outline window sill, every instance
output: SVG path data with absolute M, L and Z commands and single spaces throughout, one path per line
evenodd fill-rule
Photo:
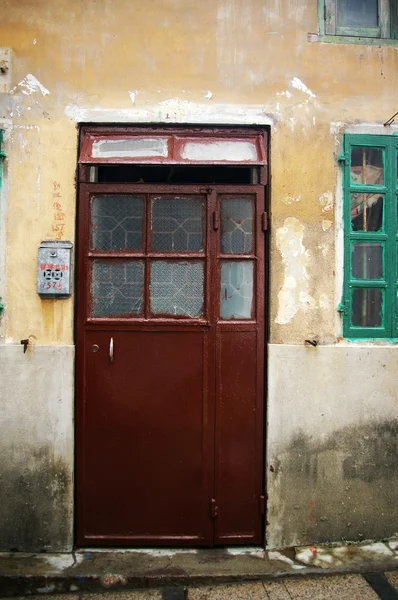
M 362 45 L 385 46 L 398 46 L 398 39 L 382 38 L 367 38 L 363 37 L 343 36 L 321 35 L 309 33 L 307 37 L 308 42 L 313 43 L 328 43 L 349 44 Z

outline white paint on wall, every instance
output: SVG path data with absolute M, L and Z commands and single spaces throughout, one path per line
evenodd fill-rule
M 322 225 L 322 229 L 325 233 L 325 231 L 329 230 L 332 225 L 332 221 L 329 219 L 323 219 L 322 222 L 321 227 Z
M 292 96 L 291 92 L 287 90 L 285 91 L 279 92 L 278 91 L 276 95 L 279 96 L 284 96 L 288 98 L 291 98 Z
M 330 308 L 330 303 L 329 298 L 325 293 L 321 293 L 319 299 L 319 307 L 323 310 L 329 310 Z
M 324 213 L 328 212 L 332 210 L 334 206 L 334 201 L 333 194 L 331 191 L 327 191 L 319 196 L 319 202 L 321 206 L 322 212 Z
M 131 101 L 133 105 L 135 104 L 136 96 L 136 90 L 132 90 L 128 91 L 129 96 Z
M 104 108 L 100 106 L 93 108 L 85 108 L 79 105 L 71 104 L 66 106 L 65 115 L 75 122 L 89 122 L 104 123 L 108 122 L 131 123 L 164 123 L 197 124 L 264 125 L 275 125 L 275 119 L 268 113 L 266 105 L 240 104 L 215 104 L 211 103 L 201 104 L 175 98 L 157 104 L 142 108 L 135 107 L 127 109 Z
M 301 81 L 298 77 L 294 77 L 291 81 L 292 88 L 293 87 L 299 90 L 308 95 L 308 96 L 312 98 L 316 98 L 316 95 Z
M 212 99 L 213 95 L 213 93 L 209 90 L 208 90 L 205 95 L 205 99 L 210 100 Z
M 35 76 L 31 74 L 27 74 L 25 78 L 20 81 L 10 92 L 11 95 L 19 91 L 25 95 L 30 95 L 34 93 L 39 93 L 43 96 L 50 94 L 50 91 L 41 84 Z
M 301 195 L 295 196 L 294 196 L 290 193 L 289 193 L 281 199 L 284 204 L 288 205 L 288 206 L 298 202 L 301 200 Z
M 285 219 L 284 226 L 278 229 L 276 235 L 276 244 L 281 253 L 284 267 L 284 278 L 283 285 L 278 295 L 279 305 L 276 320 L 276 324 L 286 324 L 290 322 L 300 309 L 307 310 L 316 306 L 316 302 L 308 292 L 309 282 L 309 278 L 307 270 L 307 266 L 309 259 L 309 253 L 303 245 L 304 227 L 297 218 L 289 217 Z

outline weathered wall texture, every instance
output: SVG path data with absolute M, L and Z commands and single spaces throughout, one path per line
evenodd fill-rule
M 31 552 L 50 551 L 68 551 L 72 550 L 73 512 L 73 376 L 74 346 L 65 346 L 61 348 L 31 347 L 24 355 L 22 346 L 0 346 L 1 381 L 0 392 L 1 420 L 0 451 L 0 547 L 4 552 L 10 550 Z
M 398 349 L 358 345 L 352 348 L 346 345 L 309 347 L 290 345 L 269 345 L 269 426 L 267 447 L 268 514 L 267 541 L 268 547 L 275 547 L 347 540 L 380 539 L 398 534 L 398 422 L 396 386 L 394 382 Z
M 270 337 L 272 344 L 293 344 L 300 357 L 305 339 L 316 338 L 322 345 L 340 342 L 335 308 L 340 299 L 336 278 L 342 274 L 338 246 L 336 251 L 336 217 L 340 210 L 335 159 L 346 127 L 364 123 L 386 133 L 381 124 L 396 111 L 398 59 L 397 47 L 308 43 L 307 34 L 317 32 L 317 2 L 301 0 L 156 0 L 144 3 L 138 0 L 60 0 L 3 0 L 0 33 L 2 47 L 12 49 L 12 68 L 8 76 L 9 92 L 0 93 L 0 127 L 6 128 L 7 180 L 1 192 L 0 219 L 7 218 L 7 234 L 0 244 L 6 275 L 1 293 L 6 303 L 5 315 L 0 321 L 2 353 L 14 361 L 14 344 L 31 335 L 37 348 L 73 344 L 73 299 L 60 301 L 39 300 L 35 290 L 37 247 L 42 240 L 54 238 L 55 202 L 61 204 L 63 216 L 62 239 L 74 241 L 76 205 L 75 178 L 78 122 L 270 124 L 271 133 L 271 232 Z M 342 392 L 339 371 L 326 363 L 322 372 L 330 379 L 326 396 L 324 379 L 320 381 L 316 352 L 306 358 L 305 383 L 313 393 L 301 395 L 300 411 L 292 401 L 295 382 L 302 378 L 301 360 L 286 361 L 273 350 L 270 371 L 278 376 L 278 385 L 272 384 L 269 399 L 270 456 L 289 455 L 289 465 L 271 486 L 269 544 L 274 545 L 342 537 L 358 539 L 360 535 L 376 537 L 393 533 L 386 490 L 384 515 L 369 503 L 360 513 L 370 526 L 366 531 L 359 517 L 344 531 L 333 522 L 343 479 L 350 470 L 346 461 L 349 446 L 347 413 L 335 405 Z M 341 351 L 351 365 L 344 392 L 358 428 L 371 427 L 369 454 L 375 462 L 380 450 L 373 433 L 387 430 L 398 416 L 391 391 L 388 414 L 380 415 L 375 396 L 367 395 L 371 407 L 365 423 L 361 420 L 365 396 L 357 393 L 357 384 L 367 372 L 354 344 Z M 304 503 L 299 511 L 285 502 L 287 488 L 313 490 L 317 503 L 325 488 L 319 474 L 306 473 L 300 486 L 298 450 L 304 447 L 310 465 L 321 454 L 329 490 L 319 518 L 303 525 Z M 328 452 L 335 453 L 331 439 L 314 434 L 306 420 L 314 401 L 328 404 L 334 427 L 327 435 L 343 440 L 338 462 L 328 461 Z M 37 382 L 32 384 L 42 391 L 28 402 L 41 401 L 53 415 L 62 384 L 54 378 L 52 395 Z M 9 403 L 19 385 L 23 393 L 26 368 L 14 370 L 14 379 L 2 378 L 3 395 Z M 10 404 L 13 417 L 6 434 L 17 437 L 17 422 L 25 416 L 22 396 L 17 403 Z M 55 423 L 50 420 L 47 441 L 58 458 L 60 444 Z M 372 498 L 379 494 L 379 481 L 394 483 L 384 472 L 383 479 L 366 480 L 363 484 Z M 14 455 L 15 465 L 31 454 L 28 436 Z M 70 438 L 73 430 L 71 403 L 62 426 Z M 352 503 L 362 497 L 360 476 L 352 483 Z M 290 426 L 284 430 L 280 407 L 289 406 Z M 66 547 L 66 536 L 48 543 L 54 548 Z M 388 386 L 394 379 L 394 371 L 387 371 L 382 382 Z M 14 507 L 14 494 L 8 496 L 6 514 Z M 25 489 L 30 480 L 26 469 L 21 470 Z M 393 450 L 389 441 L 385 462 L 389 464 Z M 44 447 L 36 464 L 46 464 Z M 388 358 L 396 355 L 393 348 L 384 350 Z M 359 452 L 358 444 L 351 442 L 352 454 Z M 19 348 L 18 361 L 27 364 Z M 36 371 L 29 371 L 34 382 L 38 378 Z M 72 382 L 67 397 L 72 400 Z

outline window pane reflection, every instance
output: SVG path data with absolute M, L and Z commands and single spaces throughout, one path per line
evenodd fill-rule
M 351 319 L 354 326 L 369 327 L 382 327 L 383 296 L 383 291 L 378 289 L 357 288 L 353 290 Z
M 383 277 L 383 248 L 382 244 L 363 242 L 357 242 L 352 244 L 352 277 L 360 279 L 379 279 Z
M 337 25 L 341 27 L 378 27 L 378 0 L 337 0 Z
M 383 157 L 383 150 L 378 148 L 368 147 L 353 147 L 351 154 L 351 179 L 354 184 L 365 185 L 384 185 Z
M 383 196 L 376 194 L 370 194 L 356 193 L 351 195 L 351 225 L 353 231 L 381 231 L 383 227 Z

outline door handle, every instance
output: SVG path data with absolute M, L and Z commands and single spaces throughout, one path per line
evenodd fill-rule
M 114 357 L 114 344 L 113 337 L 110 338 L 109 353 L 109 362 L 112 363 L 113 363 Z

